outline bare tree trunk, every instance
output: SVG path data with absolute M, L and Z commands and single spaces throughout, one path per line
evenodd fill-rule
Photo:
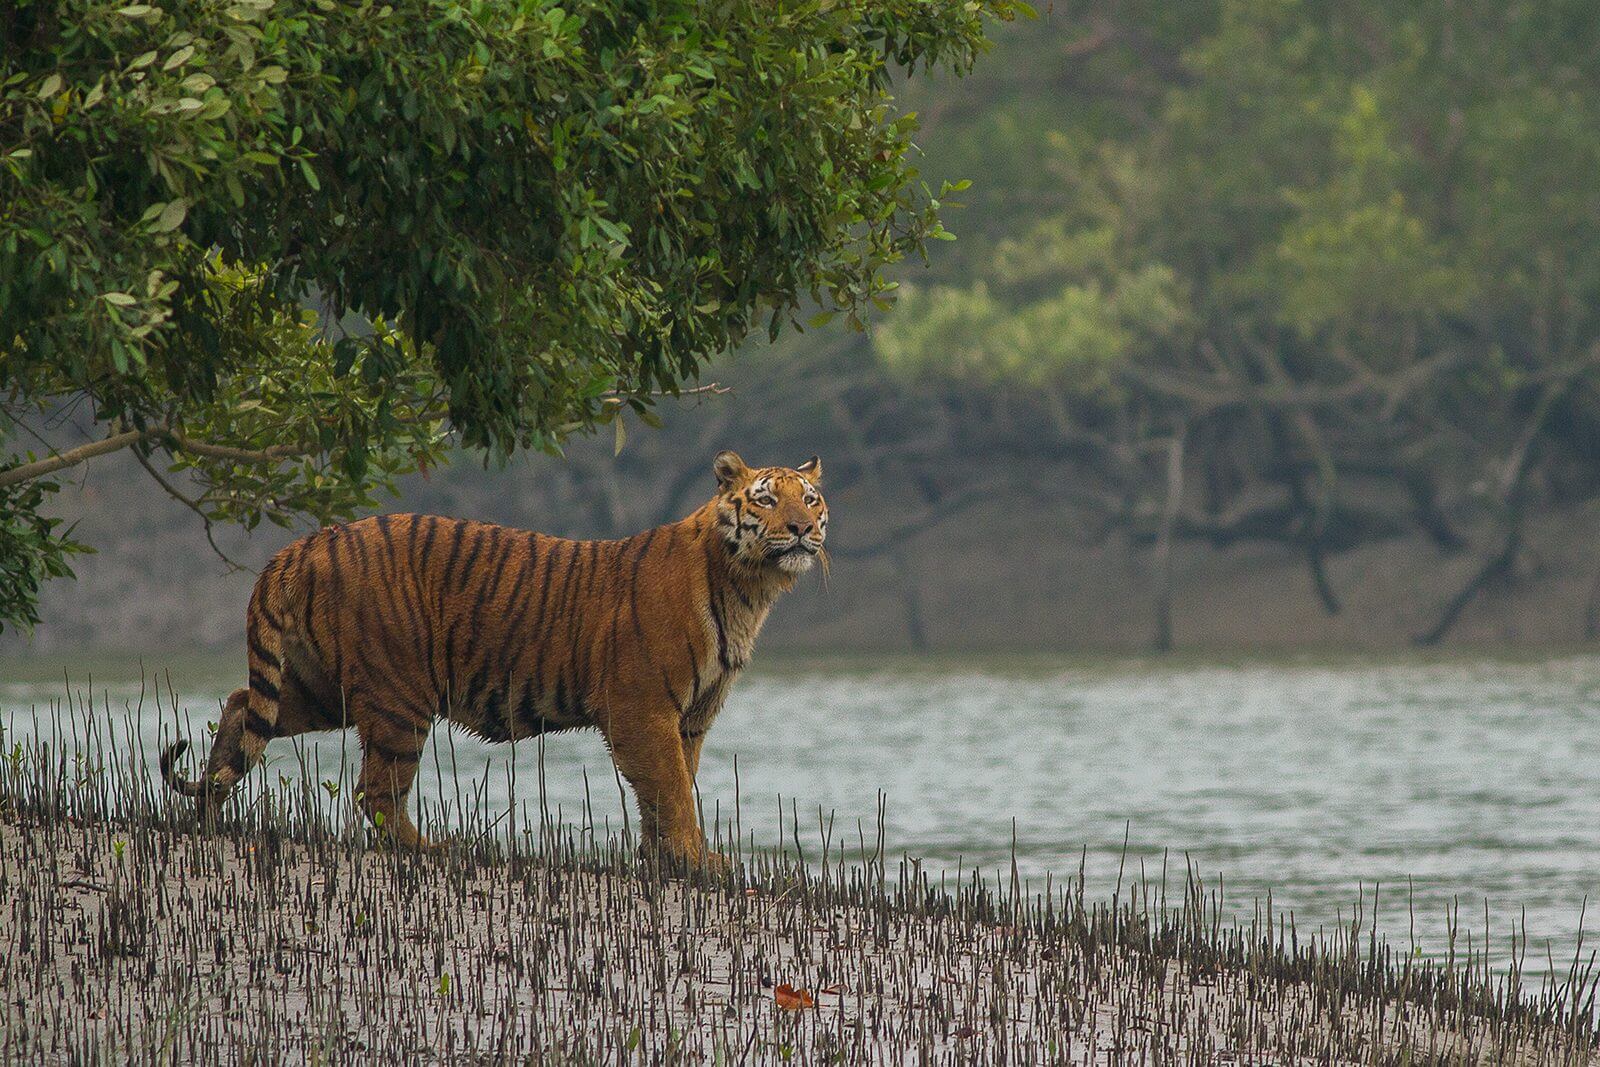
M 1600 571 L 1598 571 L 1591 585 L 1590 592 L 1585 606 L 1584 621 L 1584 639 L 1592 641 L 1600 637 Z
M 1497 493 L 1507 515 L 1507 531 L 1499 551 L 1487 560 L 1450 602 L 1434 626 L 1416 638 L 1414 643 L 1425 646 L 1437 644 L 1454 626 L 1462 612 L 1491 580 L 1509 575 L 1522 544 L 1522 530 L 1527 480 L 1548 418 L 1555 405 L 1572 390 L 1600 352 L 1599 344 L 1590 353 L 1590 360 L 1566 371 L 1562 376 L 1546 384 L 1536 403 L 1526 428 L 1503 468 Z
M 1436 645 L 1452 630 L 1465 609 L 1476 597 L 1482 589 L 1493 581 L 1509 574 L 1521 545 L 1521 517 L 1519 508 L 1499 551 L 1485 562 L 1448 604 L 1439 618 L 1429 630 L 1413 639 L 1416 644 L 1424 647 Z
M 928 652 L 931 648 L 922 607 L 922 592 L 903 546 L 893 553 L 904 613 L 906 634 L 912 649 L 920 653 Z
M 1325 612 L 1329 615 L 1338 615 L 1343 608 L 1326 572 L 1324 550 L 1320 532 L 1314 529 L 1309 535 L 1306 546 L 1308 565 L 1316 592 Z
M 1304 548 L 1307 565 L 1314 589 L 1326 614 L 1335 615 L 1341 611 L 1341 604 L 1327 574 L 1323 539 L 1331 509 L 1331 495 L 1308 496 L 1303 478 L 1298 468 L 1290 468 L 1287 478 L 1291 504 L 1298 516 L 1298 537 Z M 1320 473 L 1318 486 L 1325 486 Z
M 1333 494 L 1337 476 L 1337 465 L 1320 427 L 1310 411 L 1304 408 L 1294 408 L 1283 414 L 1308 452 L 1316 469 L 1313 491 L 1309 495 L 1298 471 L 1293 476 L 1293 494 L 1306 510 L 1305 543 L 1307 564 L 1319 599 L 1326 613 L 1332 615 L 1339 614 L 1341 606 L 1326 573 L 1323 538 L 1333 507 Z M 1293 380 L 1285 368 L 1272 341 L 1256 342 L 1248 338 L 1241 338 L 1254 354 L 1268 381 L 1281 390 L 1293 388 Z M 1275 420 L 1276 415 L 1264 413 L 1269 420 Z
M 1440 550 L 1448 554 L 1454 554 L 1468 546 L 1466 540 L 1457 533 L 1439 505 L 1437 488 L 1430 477 L 1423 471 L 1405 472 L 1400 478 L 1416 508 L 1416 518 L 1419 525 L 1429 536 Z
M 1172 541 L 1183 493 L 1183 471 L 1186 428 L 1180 428 L 1170 440 L 1167 451 L 1166 476 L 1166 492 L 1159 531 L 1154 550 L 1156 580 L 1154 650 L 1163 653 L 1173 649 L 1172 607 L 1173 596 L 1172 589 Z

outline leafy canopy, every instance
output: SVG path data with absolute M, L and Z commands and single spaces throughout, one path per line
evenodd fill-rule
M 1600 166 L 1600 89 L 1590 63 L 1600 37 L 1590 6 L 1573 0 L 1545 3 L 1220 0 L 1174 5 L 1139 0 L 1110 6 L 1076 0 L 1053 6 L 1048 33 L 1012 36 L 978 78 L 990 95 L 967 131 L 941 132 L 942 165 L 961 170 L 994 161 L 973 206 L 990 231 L 906 295 L 918 313 L 890 317 L 875 330 L 875 350 L 893 371 L 1017 392 L 1050 391 L 1086 424 L 1131 426 L 1157 437 L 1201 426 L 1228 483 L 1240 465 L 1312 502 L 1329 500 L 1336 479 L 1376 472 L 1422 493 L 1468 498 L 1505 481 L 1495 469 L 1526 440 L 1589 461 L 1600 412 L 1582 384 L 1600 378 L 1600 220 L 1594 176 Z M 1298 504 L 1285 514 L 1307 528 Z M 1042 87 L 1064 89 L 1042 105 Z
M 36 431 L 26 413 L 86 399 L 75 411 L 139 454 L 165 486 L 214 522 L 347 515 L 402 471 L 438 459 L 444 432 L 500 457 L 521 446 L 556 451 L 565 436 L 649 407 L 759 325 L 776 334 L 805 299 L 857 318 L 885 288 L 884 269 L 946 233 L 911 157 L 915 117 L 895 109 L 890 75 L 938 64 L 964 72 L 984 45 L 985 21 L 1028 10 L 1012 0 L 811 0 L 799 3 L 488 0 L 162 0 L 153 3 L 23 0 L 0 10 L 0 435 Z M 55 440 L 0 469 L 0 535 L 7 539 L 0 622 L 32 621 L 38 580 L 62 572 L 71 543 L 40 512 Z M 171 483 L 155 468 L 192 468 L 196 477 Z

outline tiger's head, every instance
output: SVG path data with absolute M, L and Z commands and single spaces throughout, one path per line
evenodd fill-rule
M 750 468 L 734 451 L 723 451 L 714 458 L 713 469 L 718 485 L 716 504 L 718 526 L 733 558 L 750 566 L 773 568 L 792 577 L 805 572 L 824 551 L 828 520 L 827 506 L 818 487 L 822 476 L 821 461 L 815 456 L 794 469 L 779 467 Z

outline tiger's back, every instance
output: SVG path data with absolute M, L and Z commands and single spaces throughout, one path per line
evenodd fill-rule
M 604 605 L 614 598 L 625 556 L 633 578 L 649 563 L 634 541 L 573 541 L 490 524 L 435 516 L 393 515 L 326 529 L 285 549 L 263 573 L 253 594 L 248 627 L 252 656 L 266 669 L 252 674 L 253 689 L 279 664 L 283 692 L 338 710 L 350 694 L 370 705 L 381 691 L 384 706 L 365 709 L 407 725 L 446 716 L 492 740 L 509 740 L 555 729 L 592 724 L 588 688 L 599 667 L 594 656 L 618 620 Z

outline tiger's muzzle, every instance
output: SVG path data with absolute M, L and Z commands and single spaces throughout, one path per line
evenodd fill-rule
M 822 540 L 818 538 L 797 538 L 767 549 L 767 560 L 785 570 L 797 572 L 809 569 L 822 548 Z

